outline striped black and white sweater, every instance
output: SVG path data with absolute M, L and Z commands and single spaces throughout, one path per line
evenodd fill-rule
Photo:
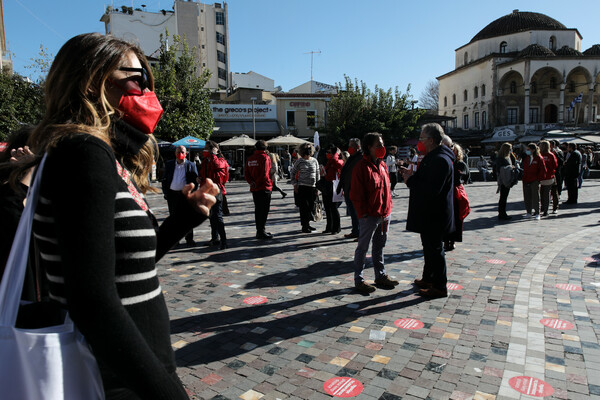
M 109 146 L 100 140 L 89 135 L 82 134 L 62 141 L 49 153 L 43 174 L 39 201 L 34 219 L 34 237 L 40 253 L 41 264 L 49 282 L 49 297 L 67 309 L 72 319 L 92 348 L 99 364 L 106 392 L 124 387 L 145 399 L 188 399 L 185 391 L 175 374 L 176 367 L 170 341 L 170 321 L 158 278 L 155 264 L 185 233 L 206 218 L 190 209 L 186 219 L 176 220 L 169 216 L 158 229 L 155 218 L 137 203 L 124 180 L 118 173 L 115 155 Z

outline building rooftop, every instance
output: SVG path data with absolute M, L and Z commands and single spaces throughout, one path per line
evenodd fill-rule
M 584 55 L 589 56 L 600 56 L 600 44 L 596 44 L 591 47 L 583 52 Z
M 531 44 L 524 49 L 519 53 L 517 57 L 521 58 L 522 57 L 554 57 L 556 54 L 546 47 L 538 44 Z
M 582 54 L 581 52 L 577 50 L 565 45 L 559 49 L 554 52 L 557 56 L 581 56 Z
M 519 32 L 535 30 L 568 30 L 567 27 L 558 21 L 544 14 L 532 12 L 522 12 L 515 9 L 512 13 L 497 19 L 489 24 L 473 37 L 470 43 L 480 40 L 517 33 Z

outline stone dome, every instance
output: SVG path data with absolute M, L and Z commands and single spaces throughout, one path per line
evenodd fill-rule
M 596 44 L 591 47 L 583 52 L 584 55 L 591 56 L 600 56 L 600 44 Z
M 555 51 L 553 52 L 558 56 L 580 56 L 583 54 L 582 53 L 566 45 Z
M 473 37 L 470 43 L 480 40 L 526 31 L 535 30 L 567 30 L 568 28 L 558 21 L 544 14 L 532 12 L 522 12 L 515 9 L 512 13 L 497 19 L 489 24 Z
M 541 45 L 537 44 L 531 44 L 524 49 L 519 53 L 517 57 L 553 57 L 556 55 L 551 50 Z

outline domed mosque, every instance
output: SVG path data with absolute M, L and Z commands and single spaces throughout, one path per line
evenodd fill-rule
M 600 122 L 600 47 L 600 43 L 582 51 L 582 36 L 577 29 L 568 27 L 543 13 L 515 11 L 490 23 L 481 30 L 466 44 L 455 50 L 455 70 L 438 77 L 439 85 L 439 114 L 448 117 L 452 117 L 448 127 L 481 133 L 482 138 L 486 131 L 503 129 L 507 136 L 517 136 L 531 130 L 555 129 L 568 124 L 588 124 Z

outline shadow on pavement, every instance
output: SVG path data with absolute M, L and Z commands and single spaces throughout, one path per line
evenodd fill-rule
M 270 345 L 280 341 L 302 336 L 312 332 L 322 331 L 344 324 L 350 319 L 397 310 L 412 306 L 427 300 L 414 294 L 412 288 L 404 291 L 347 304 L 314 310 L 286 316 L 283 311 L 304 303 L 347 293 L 348 289 L 331 291 L 295 300 L 280 303 L 246 307 L 228 311 L 212 313 L 171 321 L 171 333 L 192 332 L 201 339 L 176 351 L 177 365 L 182 366 L 200 365 L 237 356 L 258 347 Z M 275 345 L 270 351 L 273 354 L 281 354 L 286 350 Z M 343 337 L 344 343 L 352 342 L 353 338 Z M 275 319 L 264 321 L 259 318 L 268 316 Z M 243 366 L 243 362 L 235 360 L 236 365 Z M 271 315 L 280 310 L 279 314 Z

